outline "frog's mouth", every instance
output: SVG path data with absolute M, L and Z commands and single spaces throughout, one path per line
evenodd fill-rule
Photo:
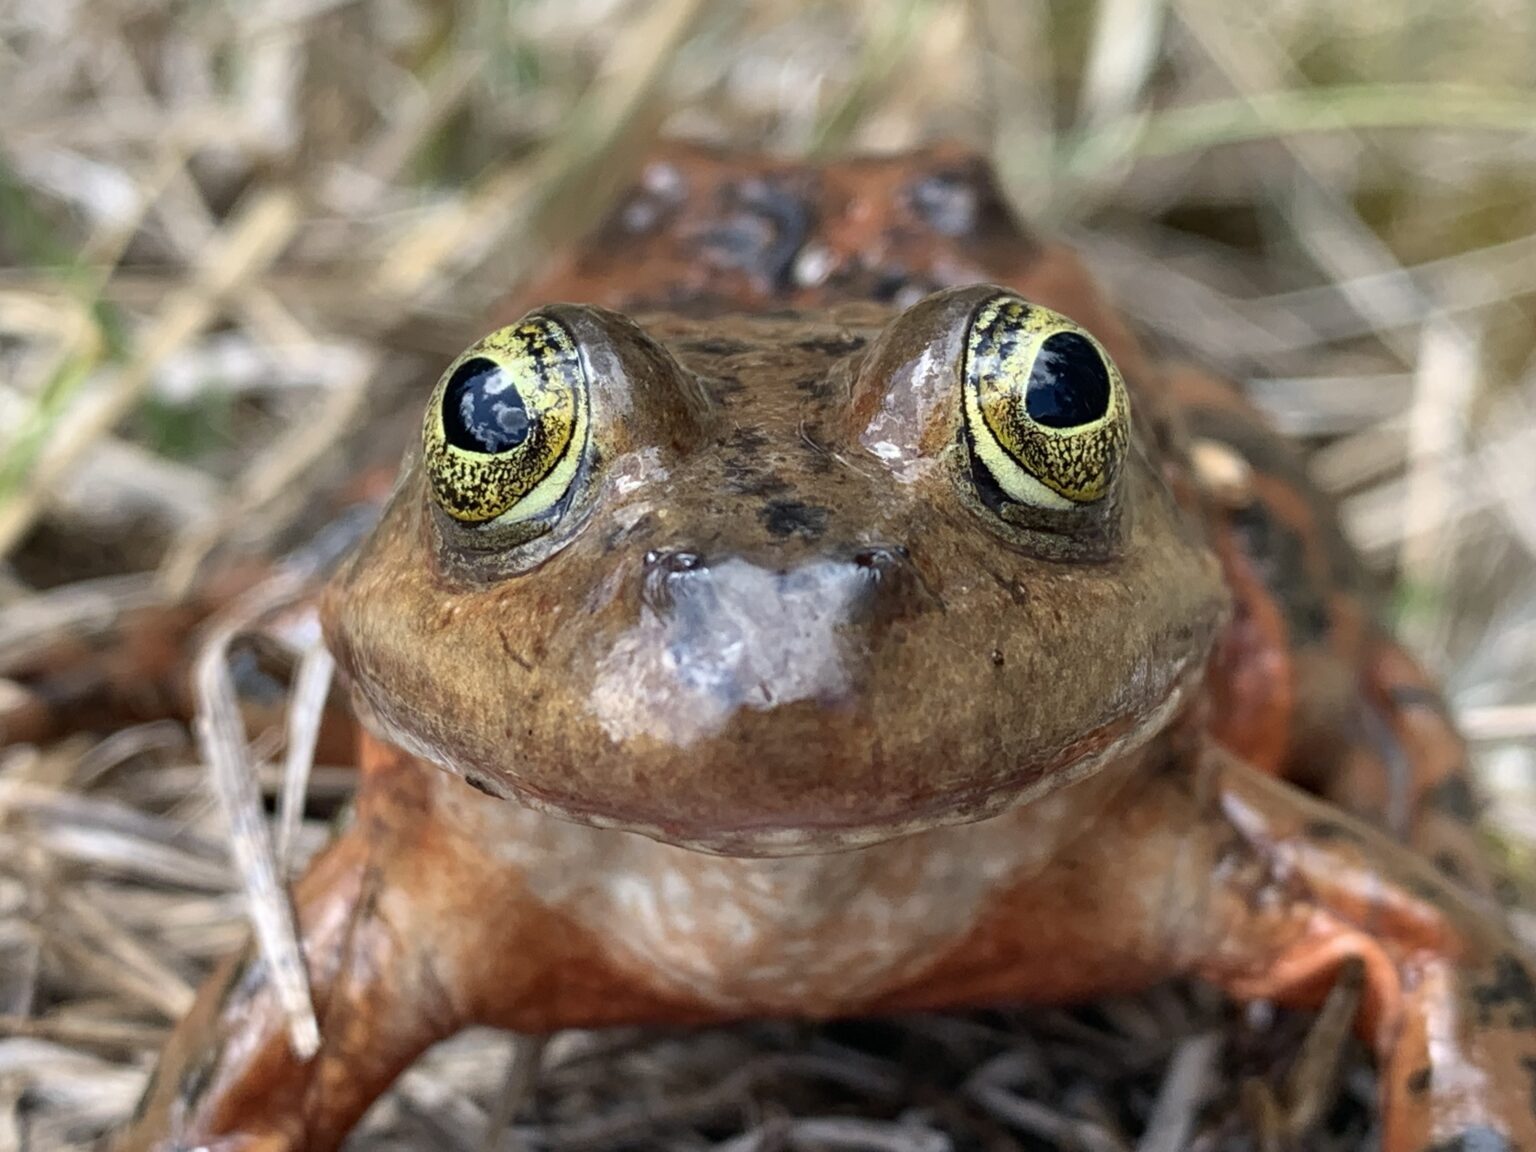
M 1042 762 L 1032 761 L 986 782 L 924 799 L 898 817 L 865 820 L 850 818 L 777 823 L 770 821 L 709 824 L 641 819 L 559 795 L 468 766 L 363 705 L 363 723 L 389 742 L 462 778 L 482 793 L 518 804 L 545 815 L 587 826 L 641 835 L 666 844 L 713 855 L 770 858 L 854 850 L 941 827 L 982 821 L 1119 766 L 1131 768 L 1142 762 L 1149 745 L 1174 724 L 1199 681 L 1203 661 L 1191 658 L 1158 703 L 1107 723 Z

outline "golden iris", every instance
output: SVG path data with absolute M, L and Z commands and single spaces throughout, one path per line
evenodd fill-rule
M 1067 509 L 1100 501 L 1110 490 L 1122 464 L 1129 437 L 1129 407 L 1124 382 L 1109 356 L 1092 336 L 1063 315 L 1011 295 L 999 295 L 983 305 L 973 319 L 968 333 L 964 372 L 964 415 L 973 457 L 1010 501 L 1042 508 Z
M 588 385 L 576 342 L 564 326 L 544 316 L 533 315 L 484 337 L 456 359 L 440 379 L 426 412 L 423 431 L 424 463 L 436 502 L 449 517 L 464 524 L 519 523 L 544 516 L 559 506 L 576 476 L 586 446 Z

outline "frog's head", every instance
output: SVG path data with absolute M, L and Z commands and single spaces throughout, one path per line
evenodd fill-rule
M 330 589 L 327 631 L 374 727 L 384 736 L 493 792 L 572 818 L 715 851 L 766 855 L 841 847 L 980 816 L 1032 798 L 1129 756 L 1172 721 L 1196 682 L 1226 606 L 1218 570 L 1194 518 L 1169 489 L 1158 439 L 1102 343 L 1069 319 L 995 287 L 943 291 L 898 314 L 864 305 L 819 314 L 704 320 L 659 316 L 637 324 L 611 312 L 568 305 L 542 309 L 477 343 L 449 366 L 428 403 L 422 439 L 377 530 Z

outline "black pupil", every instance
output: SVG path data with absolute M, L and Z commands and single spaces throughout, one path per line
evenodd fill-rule
M 484 358 L 471 358 L 455 369 L 446 386 L 443 399 L 443 423 L 448 444 L 460 449 L 487 454 L 503 453 L 522 444 L 529 435 L 530 423 L 522 398 L 510 379 L 496 363 Z
M 1109 376 L 1101 355 L 1091 342 L 1077 333 L 1056 333 L 1046 339 L 1034 362 L 1027 387 L 1025 400 L 1028 413 L 1037 423 L 1054 428 L 1070 428 L 1089 423 L 1102 417 L 1108 409 L 1110 394 Z

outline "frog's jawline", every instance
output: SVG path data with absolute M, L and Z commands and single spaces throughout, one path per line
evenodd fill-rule
M 980 821 L 1027 803 L 1094 774 L 1135 753 L 1170 726 L 1185 701 L 1191 679 L 1199 680 L 1204 661 L 1193 661 L 1198 672 L 1192 676 L 1187 670 L 1175 679 L 1167 695 L 1128 730 L 1115 731 L 1124 721 L 1112 721 L 1076 741 L 1075 746 L 1092 745 L 1109 736 L 1094 752 L 1072 758 L 1070 752 L 1042 770 L 1035 766 L 989 786 L 980 794 L 958 792 L 906 819 L 876 823 L 724 828 L 707 836 L 681 834 L 676 830 L 562 804 L 523 788 L 474 773 L 475 785 L 491 797 L 521 805 L 540 814 L 590 827 L 641 835 L 665 844 L 710 855 L 764 858 L 798 856 L 854 850 L 936 828 Z M 463 779 L 470 776 L 463 768 L 358 699 L 360 719 L 386 741 Z M 1016 784 L 1021 775 L 1029 777 L 1029 784 Z

